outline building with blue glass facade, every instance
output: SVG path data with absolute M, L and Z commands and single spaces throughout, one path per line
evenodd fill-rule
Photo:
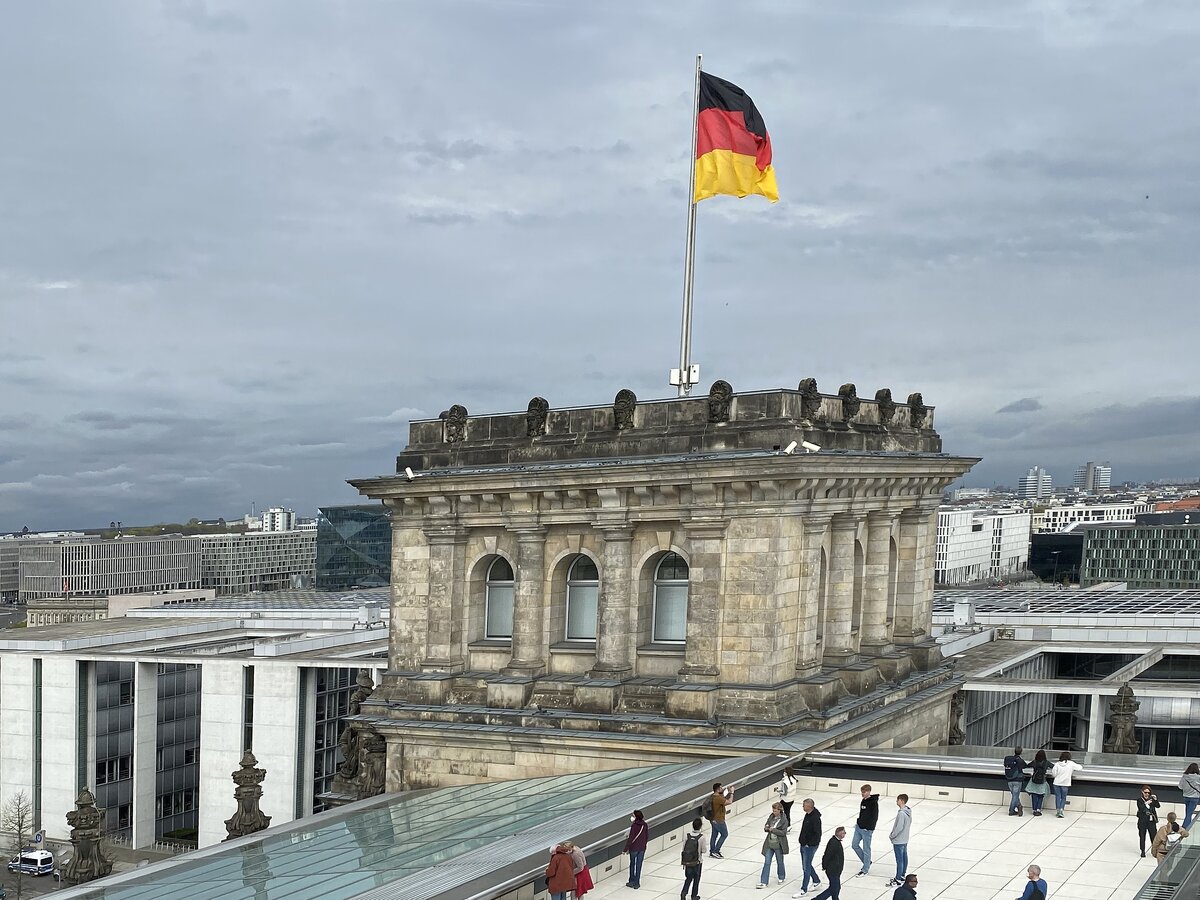
M 360 505 L 329 506 L 319 509 L 317 530 L 316 569 L 316 586 L 322 590 L 348 590 L 358 587 L 376 587 L 390 584 L 392 533 L 389 511 L 382 503 Z

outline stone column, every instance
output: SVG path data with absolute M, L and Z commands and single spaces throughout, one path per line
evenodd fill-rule
M 544 553 L 546 529 L 540 526 L 526 526 L 512 529 L 517 535 L 517 555 L 514 591 L 512 654 L 509 666 L 503 670 L 505 674 L 538 675 L 545 671 L 544 587 L 545 581 Z
M 828 570 L 828 595 L 823 630 L 823 661 L 826 666 L 841 666 L 856 660 L 857 653 L 853 638 L 853 607 L 855 583 L 855 542 L 859 520 L 858 516 L 851 514 L 837 514 L 832 519 L 831 549 Z
M 426 672 L 458 673 L 464 669 L 461 638 L 465 615 L 462 599 L 465 588 L 463 565 L 466 529 L 455 525 L 444 525 L 424 528 L 424 534 L 429 545 L 426 651 L 420 667 Z
M 724 520 L 683 522 L 689 559 L 689 576 L 685 657 L 685 664 L 678 672 L 683 681 L 715 682 L 719 679 L 720 663 L 721 595 L 724 579 L 722 562 L 724 537 L 728 523 Z
M 887 607 L 891 575 L 890 568 L 890 538 L 893 517 L 885 511 L 871 511 L 867 517 L 867 544 L 865 557 L 862 614 L 860 633 L 860 647 L 863 652 L 878 655 L 887 652 L 891 647 L 888 630 Z
M 807 516 L 804 521 L 804 547 L 802 555 L 799 622 L 797 633 L 797 650 L 796 678 L 806 678 L 820 673 L 821 658 L 817 641 L 817 627 L 820 604 L 825 601 L 820 592 L 821 554 L 825 536 L 830 526 L 830 516 L 826 515 Z
M 899 518 L 898 569 L 893 627 L 893 642 L 898 645 L 909 645 L 920 643 L 928 634 L 932 606 L 933 576 L 932 556 L 937 525 L 932 524 L 937 509 L 916 507 L 902 511 Z
M 633 598 L 631 594 L 631 546 L 633 530 L 629 525 L 596 526 L 604 541 L 597 615 L 596 664 L 590 675 L 597 678 L 624 678 L 633 670 Z

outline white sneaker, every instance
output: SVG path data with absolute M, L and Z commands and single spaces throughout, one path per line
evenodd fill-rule
M 766 883 L 760 883 L 756 885 L 757 890 L 758 889 L 763 889 L 768 886 L 767 885 Z
M 808 889 L 802 889 L 802 890 L 792 895 L 793 900 L 803 897 L 808 893 Z
M 780 878 L 777 882 L 779 885 L 783 885 L 784 883 L 784 879 Z

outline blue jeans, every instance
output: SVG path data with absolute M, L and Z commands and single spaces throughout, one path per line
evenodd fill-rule
M 720 852 L 720 850 L 728 836 L 728 827 L 726 822 L 719 822 L 713 821 L 711 827 L 711 831 L 709 855 Z
M 1036 812 L 1040 812 L 1044 803 L 1045 795 L 1033 793 L 1031 793 L 1030 797 L 1032 809 Z
M 1011 796 L 1009 808 L 1009 813 L 1015 813 L 1019 811 L 1021 804 L 1021 794 L 1023 786 L 1023 781 L 1008 781 L 1008 786 Z
M 893 849 L 897 866 L 896 880 L 903 881 L 907 873 L 908 861 L 908 857 L 907 844 L 893 844 Z
M 640 878 L 645 854 L 645 850 L 629 850 L 629 875 L 627 884 L 635 888 L 640 887 Z
M 814 846 L 806 846 L 802 845 L 800 848 L 802 861 L 803 877 L 802 890 L 807 890 L 809 886 L 810 882 L 814 885 L 820 884 L 820 880 L 813 866 L 812 862 L 818 847 Z
M 1054 787 L 1056 810 L 1060 812 L 1064 810 L 1067 803 L 1067 798 L 1069 790 L 1069 786 L 1056 785 Z
M 1185 808 L 1185 817 L 1182 827 L 1189 830 L 1194 819 L 1197 806 L 1200 801 L 1200 797 L 1184 798 Z
M 851 847 L 860 860 L 862 873 L 868 873 L 871 865 L 871 847 L 873 836 L 873 831 L 859 828 L 855 826 Z
M 699 864 L 685 866 L 685 880 L 681 892 L 681 898 L 687 897 L 690 888 L 692 900 L 698 900 L 699 894 L 699 888 L 703 865 Z
M 813 900 L 840 900 L 840 874 L 835 875 L 827 873 L 829 883 L 827 888 L 819 894 L 814 897 Z
M 765 851 L 764 858 L 764 862 L 760 879 L 760 884 L 769 884 L 770 869 L 772 860 L 774 858 L 776 865 L 778 879 L 782 882 L 786 876 L 784 860 L 784 855 L 779 851 L 769 847 Z
M 552 900 L 567 900 L 571 892 L 556 892 L 551 894 Z

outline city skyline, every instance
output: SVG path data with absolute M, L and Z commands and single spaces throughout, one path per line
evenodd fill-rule
M 455 2 L 422 9 L 267 2 L 253 8 L 196 0 L 114 7 L 19 6 L 0 42 L 0 87 L 13 137 L 0 166 L 0 312 L 7 327 L 0 336 L 0 531 L 221 515 L 263 498 L 302 510 L 359 499 L 343 480 L 388 472 L 413 416 L 432 417 L 457 402 L 476 413 L 522 408 L 536 394 L 556 407 L 609 401 L 624 386 L 646 399 L 671 396 L 665 371 L 677 361 L 692 60 L 744 87 L 756 100 L 772 136 L 781 202 L 716 198 L 699 209 L 694 357 L 702 366 L 702 389 L 722 377 L 740 391 L 794 385 L 812 375 L 827 394 L 850 380 L 866 398 L 885 385 L 899 398 L 921 390 L 951 453 L 982 456 L 968 483 L 1008 482 L 1035 463 L 1064 483 L 1081 460 L 1108 459 L 1120 480 L 1195 479 L 1200 398 L 1181 366 L 1138 366 L 1127 309 L 1145 323 L 1176 321 L 1195 276 L 1197 102 L 1188 73 L 1200 11 L 1123 6 L 1102 11 L 1031 6 L 993 14 L 985 5 L 867 4 L 850 11 L 760 1 L 745 12 L 772 28 L 728 29 L 725 5 L 701 4 L 685 22 L 662 6 Z M 1155 358 L 1187 358 L 1189 328 L 1147 330 Z

